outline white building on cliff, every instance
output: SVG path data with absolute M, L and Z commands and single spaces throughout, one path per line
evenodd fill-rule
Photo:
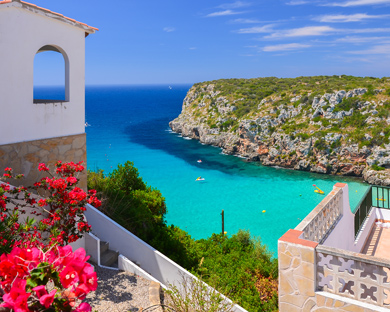
M 94 33 L 97 29 L 54 12 L 20 0 L 5 0 L 0 2 L 0 153 L 0 167 L 12 167 L 16 172 L 25 174 L 27 180 L 27 184 L 36 181 L 38 176 L 37 167 L 40 161 L 51 165 L 58 160 L 69 161 L 86 161 L 85 106 L 85 37 Z M 34 75 L 34 59 L 37 54 L 46 51 L 54 51 L 61 54 L 64 60 L 65 84 L 65 100 L 33 99 Z M 86 187 L 86 181 L 82 181 L 82 186 Z

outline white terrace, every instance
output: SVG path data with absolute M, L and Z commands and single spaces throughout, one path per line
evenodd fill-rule
M 279 305 L 280 311 L 373 311 L 390 311 L 390 231 L 389 188 L 374 186 L 370 187 L 357 207 L 352 213 L 349 203 L 348 186 L 342 183 L 337 183 L 332 191 L 324 199 L 294 230 L 290 230 L 281 237 L 278 242 L 279 274 Z

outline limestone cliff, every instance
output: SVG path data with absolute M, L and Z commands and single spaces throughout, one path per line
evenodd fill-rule
M 169 124 L 173 131 L 198 140 L 203 143 L 220 147 L 225 153 L 240 155 L 251 161 L 260 161 L 263 165 L 275 166 L 328 174 L 363 177 L 370 184 L 390 185 L 390 93 L 390 79 L 382 78 L 339 76 L 320 76 L 316 77 L 300 77 L 292 79 L 265 78 L 220 80 L 195 84 L 188 92 L 184 100 L 181 114 Z

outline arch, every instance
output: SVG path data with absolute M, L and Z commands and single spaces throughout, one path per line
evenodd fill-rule
M 69 102 L 70 98 L 70 65 L 69 58 L 67 54 L 61 47 L 54 45 L 43 45 L 36 53 L 34 59 L 34 103 L 38 104 L 42 103 L 65 102 Z M 48 59 L 52 61 L 52 63 L 54 59 L 55 65 L 52 73 L 49 68 L 46 67 L 42 70 L 50 75 L 52 74 L 55 75 L 55 83 L 59 78 L 58 71 L 62 72 L 64 76 L 62 82 L 59 83 L 63 86 L 63 92 L 60 99 L 47 98 L 51 96 L 43 94 L 44 98 L 40 97 L 38 100 L 36 96 L 36 75 L 38 70 L 35 65 L 41 66 L 45 66 L 41 63 L 47 62 L 48 58 L 39 60 L 37 65 L 37 55 L 43 53 L 48 53 L 46 52 L 52 53 Z M 61 55 L 64 63 L 60 67 L 63 66 L 63 70 L 58 68 L 61 61 L 57 56 L 52 54 L 56 54 L 58 53 Z

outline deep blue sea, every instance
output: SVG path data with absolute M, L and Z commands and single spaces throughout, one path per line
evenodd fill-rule
M 325 196 L 314 193 L 313 183 L 326 193 L 330 192 L 335 182 L 347 182 L 349 186 L 352 210 L 364 194 L 367 185 L 356 179 L 330 176 L 262 166 L 257 163 L 248 163 L 238 157 L 223 155 L 219 148 L 202 145 L 198 141 L 185 139 L 170 131 L 168 123 L 180 114 L 183 100 L 191 85 L 161 85 L 159 86 L 86 86 L 86 121 L 90 126 L 86 127 L 87 139 L 87 160 L 89 169 L 103 169 L 107 174 L 118 165 L 129 160 L 133 161 L 144 181 L 161 191 L 166 200 L 168 210 L 167 217 L 168 224 L 174 224 L 185 230 L 196 239 L 209 237 L 213 232 L 221 232 L 221 210 L 225 212 L 225 230 L 230 236 L 240 229 L 249 230 L 251 234 L 260 238 L 262 242 L 268 245 L 270 250 L 277 253 L 277 241 L 287 230 L 296 226 Z M 55 98 L 61 95 L 59 88 L 41 88 L 35 90 L 36 98 Z M 206 178 L 203 182 L 195 181 L 198 176 Z M 197 163 L 200 158 L 203 163 Z

